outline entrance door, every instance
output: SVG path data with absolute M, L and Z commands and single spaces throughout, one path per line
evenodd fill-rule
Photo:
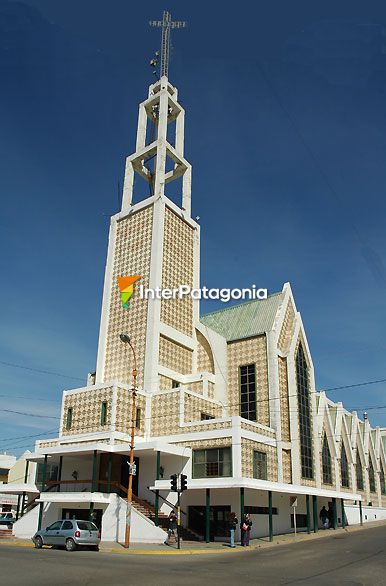
M 213 541 L 215 537 L 221 538 L 229 536 L 228 525 L 228 520 L 231 510 L 231 506 L 210 506 L 210 540 Z M 205 535 L 205 521 L 206 507 L 202 506 L 188 506 L 189 522 L 189 528 L 200 535 Z
M 62 509 L 62 519 L 90 520 L 89 517 L 90 513 L 89 509 Z M 94 509 L 91 521 L 97 526 L 100 531 L 101 528 L 103 511 L 100 509 Z

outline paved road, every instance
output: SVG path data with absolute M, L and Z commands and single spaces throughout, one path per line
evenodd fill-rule
M 0 545 L 0 583 L 9 586 L 126 586 L 131 585 L 150 586 L 197 585 L 202 583 L 211 586 L 237 586 L 241 584 L 260 586 L 359 586 L 386 586 L 386 525 L 349 534 L 340 531 L 331 538 L 275 547 L 263 550 L 232 552 L 221 554 L 188 555 L 184 556 L 134 555 L 81 551 L 70 553 L 59 550 L 25 548 L 12 546 Z

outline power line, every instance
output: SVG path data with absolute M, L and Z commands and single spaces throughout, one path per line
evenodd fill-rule
M 54 399 L 40 397 L 32 396 L 18 396 L 12 395 L 0 394 L 0 398 L 17 399 L 36 401 L 50 402 L 61 403 L 61 401 Z
M 31 371 L 53 376 L 59 376 L 59 377 L 71 379 L 80 381 L 84 381 L 84 379 L 83 378 L 75 377 L 61 373 L 60 373 L 53 371 L 49 371 L 26 366 L 14 363 L 4 362 L 6 361 L 0 361 L 0 364 L 11 367 L 16 368 L 18 368 Z
M 360 383 L 353 384 L 336 387 L 324 389 L 321 389 L 326 392 L 327 392 L 357 387 L 369 385 L 386 382 L 386 379 L 378 379 L 380 380 L 371 381 L 367 381 Z
M 41 418 L 47 418 L 60 420 L 60 417 L 45 415 L 37 414 L 33 413 L 21 412 L 13 410 L 7 409 L 0 409 L 1 412 L 5 412 L 15 414 L 26 416 Z
M 53 433 L 57 431 L 56 428 L 55 429 L 42 432 L 35 434 L 26 435 L 22 436 L 16 436 L 5 438 L 0 438 L 0 442 L 2 442 L 12 440 L 25 439 L 29 438 L 38 437 L 42 435 L 47 435 L 45 434 Z

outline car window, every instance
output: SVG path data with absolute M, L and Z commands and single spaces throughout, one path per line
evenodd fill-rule
M 64 530 L 68 530 L 73 529 L 73 525 L 71 521 L 65 521 L 63 524 L 62 529 Z
M 58 521 L 47 527 L 47 531 L 58 530 L 61 528 L 62 522 L 63 521 Z
M 86 521 L 79 521 L 77 522 L 79 530 L 98 531 L 98 529 L 93 523 Z

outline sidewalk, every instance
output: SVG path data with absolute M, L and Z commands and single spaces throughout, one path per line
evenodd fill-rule
M 292 533 L 274 536 L 273 542 L 269 542 L 269 537 L 260 538 L 251 540 L 249 548 L 242 548 L 239 544 L 235 549 L 231 549 L 228 543 L 216 542 L 207 543 L 203 542 L 181 541 L 181 549 L 177 550 L 177 544 L 173 544 L 169 546 L 162 544 L 155 544 L 135 543 L 131 544 L 129 549 L 126 549 L 121 545 L 115 542 L 104 542 L 100 544 L 100 551 L 103 553 L 108 553 L 128 555 L 195 555 L 218 554 L 234 554 L 247 551 L 254 551 L 274 547 L 280 545 L 286 545 L 295 544 L 307 541 L 343 536 L 354 532 L 363 531 L 386 524 L 386 520 L 366 523 L 362 528 L 360 525 L 349 526 L 344 529 L 340 528 L 336 530 L 325 530 L 321 529 L 316 533 L 307 534 L 307 532 L 300 532 L 295 535 Z M 22 540 L 14 538 L 5 538 L 0 540 L 0 548 L 2 545 L 20 547 L 34 547 L 31 540 Z

